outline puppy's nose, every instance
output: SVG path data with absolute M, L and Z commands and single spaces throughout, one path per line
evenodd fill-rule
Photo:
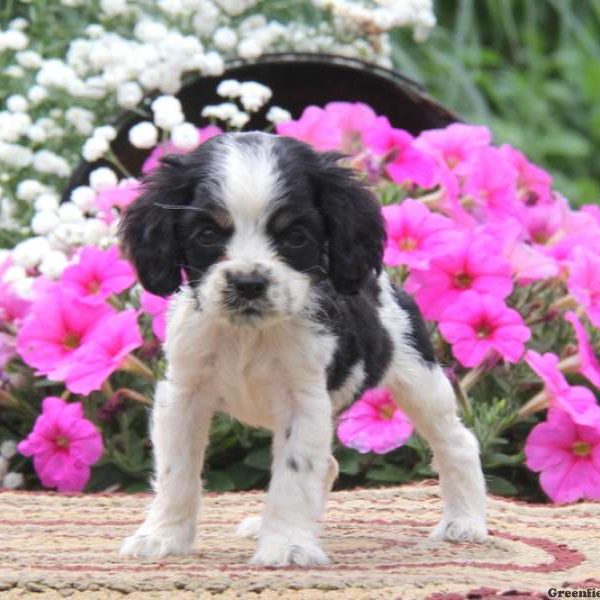
M 243 274 L 239 273 L 237 274 L 233 274 L 228 277 L 230 283 L 239 297 L 249 300 L 257 299 L 265 293 L 268 283 L 268 279 L 264 276 L 258 273 Z

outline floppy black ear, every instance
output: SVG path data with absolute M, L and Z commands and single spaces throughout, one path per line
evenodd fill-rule
M 183 261 L 177 240 L 175 229 L 179 212 L 176 207 L 188 205 L 191 200 L 193 183 L 183 157 L 170 155 L 162 159 L 162 164 L 142 181 L 143 192 L 126 210 L 120 223 L 119 236 L 125 254 L 133 264 L 142 285 L 147 291 L 160 296 L 167 296 L 176 291 L 181 284 L 181 265 Z
M 326 153 L 319 156 L 319 207 L 324 219 L 328 242 L 329 276 L 336 290 L 341 293 L 351 295 L 358 293 L 369 273 L 374 272 L 381 273 L 383 252 L 386 234 L 380 205 L 376 198 L 357 177 L 352 169 L 341 167 L 338 162 L 342 156 L 336 153 Z

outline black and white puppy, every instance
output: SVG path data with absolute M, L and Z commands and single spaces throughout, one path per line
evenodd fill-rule
M 432 536 L 453 541 L 481 541 L 486 537 L 484 484 L 476 439 L 458 418 L 453 389 L 437 362 L 417 307 L 410 297 L 394 288 L 381 268 L 385 232 L 378 202 L 349 169 L 338 165 L 338 155 L 317 153 L 297 140 L 260 133 L 227 133 L 209 140 L 188 156 L 168 156 L 146 182 L 144 194 L 126 211 L 121 228 L 122 243 L 145 289 L 164 297 L 180 289 L 183 269 L 188 281 L 171 301 L 165 348 L 169 374 L 157 387 L 151 429 L 155 458 L 155 496 L 144 524 L 122 544 L 121 555 L 153 557 L 188 553 L 194 544 L 201 497 L 200 475 L 213 412 L 226 412 L 247 425 L 269 428 L 274 433 L 272 476 L 263 515 L 243 522 L 239 532 L 259 537 L 253 564 L 273 566 L 323 564 L 329 560 L 318 543 L 318 523 L 338 467 L 331 456 L 333 414 L 369 387 L 387 386 L 433 449 L 444 501 L 444 515 Z

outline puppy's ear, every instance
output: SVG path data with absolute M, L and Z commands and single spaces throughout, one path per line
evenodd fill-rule
M 193 182 L 186 167 L 185 157 L 172 155 L 161 159 L 162 164 L 142 181 L 143 192 L 126 210 L 120 223 L 119 236 L 124 253 L 134 265 L 139 279 L 143 287 L 151 293 L 161 296 L 167 296 L 176 291 L 182 282 L 180 265 L 183 261 L 177 240 L 176 225 L 179 213 L 178 207 L 188 205 L 191 200 Z
M 341 167 L 338 162 L 342 156 L 336 153 L 326 153 L 319 156 L 319 208 L 323 216 L 328 240 L 329 277 L 339 293 L 351 295 L 358 293 L 369 273 L 374 272 L 381 273 L 383 252 L 386 235 L 380 205 L 376 198 L 356 176 L 352 169 Z

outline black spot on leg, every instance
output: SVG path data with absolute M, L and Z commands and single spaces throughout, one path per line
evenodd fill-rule
M 287 465 L 292 471 L 297 472 L 299 471 L 299 466 L 297 462 L 294 457 L 289 457 L 286 462 Z
M 288 440 L 290 439 L 291 435 L 291 427 L 288 427 L 285 431 L 285 439 Z
M 306 462 L 306 468 L 308 472 L 309 472 L 313 471 L 314 467 L 313 463 L 311 459 L 307 459 Z

